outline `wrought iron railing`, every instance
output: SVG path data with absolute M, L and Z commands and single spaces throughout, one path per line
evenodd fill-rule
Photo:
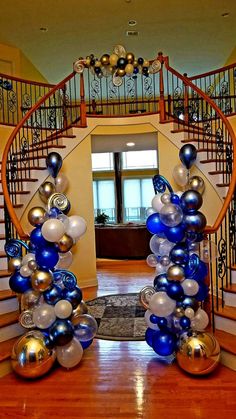
M 21 79 L 16 77 L 10 76 L 0 73 L 0 124 L 9 125 L 17 125 L 26 113 L 32 106 L 49 92 L 54 86 L 54 85 L 46 83 L 32 81 Z

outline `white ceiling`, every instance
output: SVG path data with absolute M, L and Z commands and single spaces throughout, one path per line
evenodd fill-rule
M 128 51 L 148 59 L 154 59 L 159 51 L 163 51 L 164 55 L 169 55 L 171 65 L 181 72 L 186 72 L 190 75 L 216 68 L 224 65 L 235 46 L 236 34 L 236 0 L 89 0 L 1 0 L 0 27 L 0 42 L 20 48 L 24 53 L 50 82 L 55 83 L 71 72 L 73 61 L 80 56 L 84 57 L 93 52 L 98 58 L 104 53 L 111 53 L 114 45 L 119 44 L 124 45 Z M 134 29 L 140 32 L 138 37 L 128 38 L 125 32 L 130 29 Z M 137 20 L 137 26 L 129 27 L 128 22 L 131 18 Z M 220 15 L 226 12 L 230 13 L 226 19 Z M 49 28 L 47 32 L 39 31 L 41 27 Z

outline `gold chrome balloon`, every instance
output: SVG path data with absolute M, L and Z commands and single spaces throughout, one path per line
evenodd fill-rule
M 8 270 L 13 273 L 14 271 L 15 273 L 15 271 L 20 269 L 22 263 L 22 259 L 18 257 L 16 258 L 11 258 L 8 263 Z
M 30 224 L 34 226 L 43 224 L 45 220 L 46 214 L 46 212 L 44 208 L 40 207 L 35 207 L 31 208 L 28 214 L 28 220 Z
M 189 188 L 193 190 L 198 191 L 202 195 L 205 189 L 205 184 L 203 179 L 199 176 L 193 176 L 189 178 Z
M 178 265 L 173 265 L 169 267 L 167 271 L 167 276 L 169 280 L 178 281 L 180 281 L 184 279 L 184 271 L 182 267 Z
M 38 266 L 35 260 L 30 260 L 28 263 L 29 270 L 30 268 L 33 272 L 34 271 L 38 268 Z
M 72 247 L 74 243 L 72 238 L 68 235 L 65 233 L 57 243 L 59 252 L 64 253 L 68 252 Z
M 118 57 L 119 59 L 118 55 L 114 54 L 111 54 L 109 60 L 111 66 L 113 67 L 117 65 Z
M 85 302 L 82 300 L 78 306 L 73 310 L 72 315 L 70 319 L 73 325 L 74 325 L 78 324 L 79 320 L 79 318 L 78 317 L 84 314 L 87 314 L 88 312 L 88 308 Z
M 176 307 L 176 308 L 173 314 L 178 318 L 179 318 L 183 317 L 185 313 L 184 314 L 184 309 L 181 307 Z
M 50 196 L 54 193 L 55 193 L 55 185 L 52 183 L 48 181 L 45 181 L 39 188 L 39 194 L 41 199 L 44 203 L 48 203 L 47 202 Z
M 126 58 L 128 62 L 129 63 L 133 63 L 134 59 L 134 54 L 129 52 L 126 54 Z
M 155 287 L 149 286 L 144 286 L 146 287 L 142 288 L 139 294 L 139 300 L 141 304 L 142 304 L 144 308 L 148 309 L 149 307 L 149 302 L 151 298 L 156 292 L 154 288 Z
M 32 287 L 36 290 L 42 292 L 46 291 L 51 285 L 53 278 L 52 274 L 49 272 L 37 270 L 32 273 L 31 278 Z
M 121 77 L 125 76 L 126 72 L 125 73 L 125 69 L 120 69 L 119 67 L 116 72 L 116 75 L 120 77 Z
M 134 66 L 132 64 L 128 63 L 125 68 L 126 75 L 127 74 L 132 74 L 134 70 Z
M 20 337 L 13 347 L 11 360 L 13 370 L 18 374 L 23 377 L 28 378 L 36 378 L 41 376 L 48 372 L 51 368 L 56 358 L 56 353 L 54 349 L 48 349 L 45 341 L 45 337 L 40 331 L 33 330 Z
M 217 366 L 219 362 L 220 358 L 220 348 L 219 344 L 213 335 L 207 332 L 193 332 L 192 336 L 189 337 L 187 333 L 183 334 L 180 340 L 180 344 L 179 349 L 176 356 L 178 364 L 183 370 L 191 374 L 198 375 L 204 375 L 208 374 L 214 370 Z
M 104 54 L 104 56 L 103 54 L 100 60 L 102 65 L 105 66 L 103 65 L 108 65 L 110 62 L 110 56 L 108 54 Z

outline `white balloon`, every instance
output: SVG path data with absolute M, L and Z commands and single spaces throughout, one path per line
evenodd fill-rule
M 193 296 L 197 294 L 199 289 L 199 285 L 198 282 L 192 279 L 185 279 L 181 284 L 182 287 L 186 296 Z
M 54 306 L 44 303 L 34 308 L 33 313 L 33 321 L 36 326 L 37 327 L 41 329 L 45 329 L 49 327 L 53 324 L 56 319 L 55 311 L 54 310 Z
M 69 218 L 69 224 L 66 230 L 66 233 L 75 240 L 77 240 L 86 232 L 87 226 L 86 222 L 82 217 L 75 215 L 73 215 L 67 218 Z
M 190 307 L 187 307 L 184 312 L 185 316 L 189 318 L 189 319 L 193 319 L 195 315 L 195 314 L 194 310 Z
M 151 267 L 155 267 L 157 264 L 158 263 L 157 260 L 156 256 L 153 254 L 149 254 L 151 255 L 148 255 L 146 259 L 147 265 Z
M 69 268 L 73 260 L 73 255 L 71 251 L 69 251 L 65 253 L 59 253 L 59 260 L 55 268 L 57 269 L 62 268 L 60 269 L 65 269 Z
M 68 179 L 65 174 L 61 173 L 59 173 L 55 180 L 55 188 L 56 192 L 61 193 L 65 192 L 68 187 L 69 183 Z
M 183 213 L 181 207 L 178 205 L 174 205 L 176 204 L 168 203 L 170 204 L 165 204 L 162 208 L 160 212 L 160 219 L 163 224 L 170 227 L 174 227 L 181 223 L 181 222 L 183 218 Z
M 29 268 L 27 264 L 22 266 L 21 265 L 20 272 L 21 276 L 23 277 L 27 277 L 31 276 L 31 275 L 33 271 Z
M 200 330 L 198 331 L 204 330 L 207 326 L 209 322 L 209 318 L 208 315 L 203 309 L 199 308 L 196 313 L 195 317 L 192 319 L 191 323 L 191 327 L 195 330 Z
M 152 200 L 151 204 L 155 211 L 159 213 L 164 204 L 163 203 L 161 200 L 162 195 L 163 194 L 159 193 L 157 194 L 156 194 Z
M 55 304 L 54 308 L 56 316 L 61 319 L 65 319 L 69 317 L 70 317 L 71 314 L 73 309 L 72 304 L 67 300 L 60 300 Z
M 35 260 L 35 254 L 33 253 L 28 253 L 23 257 L 22 261 L 22 265 L 26 265 L 30 260 Z
M 66 368 L 72 368 L 76 366 L 80 361 L 82 359 L 83 353 L 83 349 L 81 344 L 77 339 L 73 338 L 68 344 L 64 346 L 60 346 L 56 348 L 57 358 L 58 361 L 60 365 Z
M 57 219 L 61 221 L 61 223 L 62 221 L 65 227 L 65 229 L 67 229 L 69 225 L 69 217 L 68 217 L 64 214 L 59 214 L 57 217 Z
M 65 226 L 62 221 L 59 220 L 54 218 L 50 218 L 52 219 L 49 219 L 45 222 L 44 223 L 42 227 L 42 234 L 45 239 L 50 242 L 55 242 L 59 241 L 64 234 L 66 229 L 65 230 Z
M 151 298 L 149 302 L 149 308 L 156 316 L 165 317 L 173 313 L 173 312 L 176 307 L 176 301 L 172 300 L 164 291 L 160 291 L 160 292 L 155 293 Z
M 188 171 L 186 167 L 181 164 L 178 164 L 178 165 L 174 167 L 173 172 L 173 174 L 172 174 L 175 181 L 179 186 L 183 186 L 187 185 L 188 181 Z
M 166 266 L 160 263 L 157 263 L 156 267 L 155 268 L 156 275 L 163 274 L 161 273 L 166 273 L 169 267 L 169 266 L 170 265 Z
M 148 217 L 154 213 L 156 213 L 155 209 L 151 207 L 149 207 L 148 209 L 147 207 L 146 213 L 146 217 Z
M 154 254 L 159 255 L 159 250 L 161 243 L 166 239 L 164 239 L 160 237 L 156 234 L 154 234 L 151 238 L 149 243 L 150 247 L 151 250 Z
M 161 243 L 159 247 L 159 255 L 162 256 L 168 256 L 171 250 L 175 245 L 175 243 L 173 243 L 166 239 L 162 242 Z
M 155 324 L 150 321 L 150 317 L 153 313 L 149 310 L 146 310 L 145 315 L 144 315 L 146 323 L 148 327 L 154 330 L 159 330 L 159 326 L 158 328 L 157 324 Z

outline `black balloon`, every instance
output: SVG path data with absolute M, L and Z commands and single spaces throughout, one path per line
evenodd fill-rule
M 206 225 L 206 217 L 200 212 L 198 211 L 193 214 L 188 214 L 184 215 L 183 221 L 186 231 L 191 231 L 197 233 L 199 233 L 203 231 Z
M 49 331 L 49 335 L 51 340 L 55 346 L 63 346 L 67 344 L 72 340 L 74 333 L 74 327 L 72 323 L 68 320 L 61 320 L 57 319 L 50 328 Z
M 142 65 L 144 61 L 145 60 L 141 57 L 139 57 L 138 60 L 137 60 L 139 65 Z
M 56 178 L 62 166 L 62 158 L 59 153 L 55 152 L 50 152 L 46 158 L 46 166 L 48 171 L 53 178 Z
M 188 169 L 190 169 L 196 160 L 197 154 L 197 150 L 195 146 L 191 144 L 186 144 L 180 149 L 179 153 L 179 157 L 184 166 Z
M 121 57 L 121 58 L 118 59 L 117 63 L 117 67 L 120 69 L 125 69 L 127 62 L 127 60 L 126 59 Z
M 180 199 L 180 205 L 182 209 L 185 213 L 190 213 L 196 211 L 202 206 L 202 202 L 203 202 L 202 196 L 198 191 L 192 190 L 186 190 L 182 195 Z

